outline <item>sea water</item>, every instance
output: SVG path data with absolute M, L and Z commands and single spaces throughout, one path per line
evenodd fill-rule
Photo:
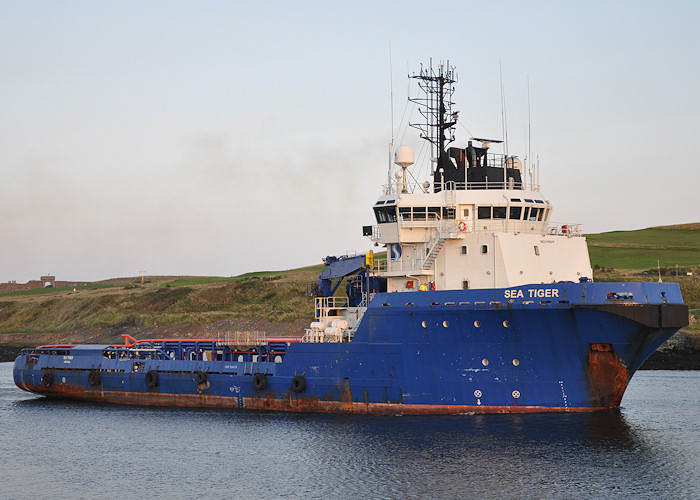
M 645 371 L 636 373 L 619 410 L 587 413 L 558 414 L 425 416 L 360 416 L 272 413 L 226 410 L 133 407 L 51 399 L 20 391 L 12 381 L 12 363 L 1 363 L 0 376 L 0 498 L 325 498 L 662 498 L 700 498 L 700 371 Z

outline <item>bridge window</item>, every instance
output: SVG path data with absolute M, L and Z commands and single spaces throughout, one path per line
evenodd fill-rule
M 520 220 L 522 215 L 522 208 L 524 207 L 516 206 L 511 206 L 510 208 L 509 219 L 516 220 Z
M 531 207 L 530 211 L 529 218 L 528 220 L 533 221 L 541 221 L 542 219 L 544 209 L 537 207 Z
M 389 223 L 396 222 L 396 206 L 386 206 L 384 207 L 375 207 L 374 211 L 375 211 L 376 218 L 378 223 Z
M 428 210 L 428 219 L 431 220 L 437 220 L 441 218 L 441 207 L 428 207 L 427 212 Z
M 493 219 L 505 219 L 506 217 L 506 208 L 508 207 L 502 206 L 494 206 L 493 209 Z
M 477 208 L 477 215 L 478 219 L 491 219 L 491 207 L 489 206 L 480 206 L 478 207 Z

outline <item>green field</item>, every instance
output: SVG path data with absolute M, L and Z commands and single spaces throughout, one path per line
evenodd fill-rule
M 634 270 L 657 269 L 657 263 L 662 267 L 687 267 L 700 265 L 700 230 L 686 229 L 672 229 L 651 228 L 635 231 L 618 231 L 605 233 L 586 235 L 592 264 L 594 266 L 624 270 Z

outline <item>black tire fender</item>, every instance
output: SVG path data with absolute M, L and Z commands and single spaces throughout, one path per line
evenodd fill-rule
M 253 378 L 253 384 L 256 390 L 261 391 L 265 390 L 265 389 L 267 385 L 267 378 L 265 374 L 261 373 L 256 373 Z
M 194 380 L 200 385 L 205 384 L 207 381 L 207 375 L 205 372 L 199 371 L 197 372 L 196 372 L 194 376 Z
M 54 378 L 52 373 L 45 373 L 41 378 L 41 380 L 42 384 L 48 387 L 52 386 L 54 382 Z
M 91 370 L 88 376 L 88 381 L 90 386 L 94 387 L 100 385 L 100 379 L 99 372 L 95 370 Z
M 148 388 L 155 389 L 158 385 L 158 372 L 154 370 L 151 370 L 146 373 L 145 382 Z
M 297 393 L 301 393 L 305 391 L 306 387 L 306 380 L 304 376 L 305 375 L 297 375 L 293 378 L 292 382 L 291 387 L 293 391 Z

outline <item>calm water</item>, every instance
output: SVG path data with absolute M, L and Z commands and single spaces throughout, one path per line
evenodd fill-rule
M 18 390 L 12 382 L 12 363 L 0 363 L 0 498 L 195 498 L 405 498 L 409 497 L 460 498 L 495 497 L 518 498 L 625 497 L 656 498 L 700 498 L 700 372 L 647 371 L 636 374 L 619 411 L 584 414 L 530 415 L 469 415 L 441 417 L 382 417 L 257 413 L 232 411 L 125 407 L 46 399 Z

